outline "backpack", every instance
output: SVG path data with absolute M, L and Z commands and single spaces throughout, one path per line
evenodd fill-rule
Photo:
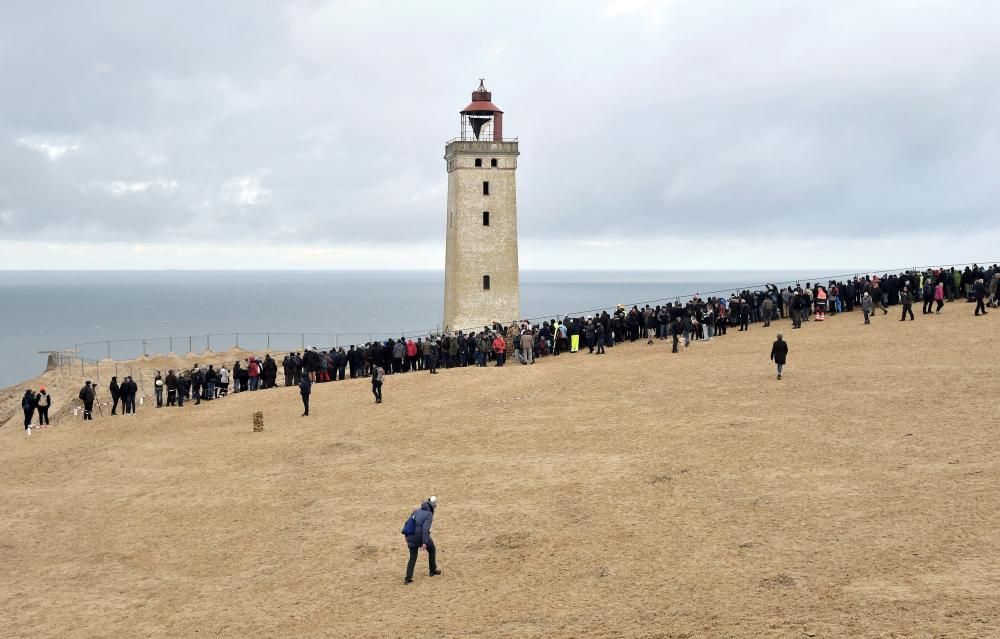
M 410 536 L 415 534 L 416 530 L 416 523 L 413 514 L 411 514 L 404 524 L 401 533 L 405 536 Z

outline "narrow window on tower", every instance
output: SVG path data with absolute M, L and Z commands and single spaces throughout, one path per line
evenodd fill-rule
M 489 226 L 490 224 L 490 215 L 489 211 L 483 211 L 483 226 Z
M 497 159 L 493 158 L 492 160 L 491 158 L 491 166 L 492 168 L 496 168 L 498 166 L 498 162 Z
M 483 290 L 490 290 L 490 276 L 488 275 L 484 275 L 483 278 Z
M 483 185 L 483 195 L 489 195 L 489 182 L 484 180 Z
M 482 167 L 482 159 L 480 158 L 476 158 L 475 161 L 475 167 Z

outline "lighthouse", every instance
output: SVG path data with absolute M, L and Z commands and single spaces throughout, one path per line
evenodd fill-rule
M 481 79 L 479 86 L 472 94 L 471 103 L 460 111 L 460 136 L 448 142 L 445 149 L 448 178 L 444 326 L 446 331 L 476 331 L 495 322 L 509 324 L 520 318 L 517 228 L 516 171 L 519 152 L 517 139 L 503 139 L 503 113 L 492 101 L 492 96 Z

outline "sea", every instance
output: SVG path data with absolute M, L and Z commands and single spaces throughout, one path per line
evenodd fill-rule
M 33 378 L 44 370 L 48 351 L 76 350 L 85 359 L 130 359 L 141 355 L 225 350 L 236 345 L 253 350 L 290 350 L 308 346 L 346 345 L 391 337 L 426 335 L 440 328 L 443 311 L 443 271 L 0 271 L 0 388 Z M 521 271 L 521 313 L 523 318 L 542 319 L 614 308 L 618 304 L 658 303 L 758 287 L 767 282 L 779 284 L 828 278 L 845 272 L 731 271 L 529 271 Z

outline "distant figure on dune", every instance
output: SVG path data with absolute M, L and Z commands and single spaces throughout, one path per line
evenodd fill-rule
M 986 296 L 987 292 L 983 279 L 979 279 L 974 283 L 973 290 L 973 296 L 976 301 L 975 316 L 984 315 L 988 314 L 983 303 Z
M 900 301 L 902 305 L 901 321 L 905 321 L 908 313 L 911 321 L 914 321 L 914 316 L 912 311 L 913 295 L 910 291 L 908 286 L 905 286 L 903 291 L 900 297 Z
M 420 508 L 412 513 L 403 530 L 409 551 L 409 557 L 404 584 L 413 583 L 413 573 L 417 560 L 418 550 L 422 548 L 428 552 L 429 576 L 442 575 L 441 571 L 437 569 L 436 558 L 436 547 L 430 533 L 434 514 L 438 501 L 436 496 L 432 496 L 421 504 Z
M 783 339 L 783 335 L 779 333 L 776 337 L 776 341 L 773 343 L 770 358 L 776 365 L 777 373 L 777 379 L 782 380 L 782 369 L 786 362 L 788 351 L 788 344 Z
M 49 426 L 49 421 L 48 412 L 51 405 L 51 396 L 46 391 L 45 387 L 41 387 L 38 394 L 34 398 L 39 418 L 39 426 Z
M 375 398 L 375 403 L 382 403 L 382 389 L 385 373 L 384 369 L 380 366 L 376 365 L 373 369 L 371 375 L 372 391 Z
M 80 391 L 78 396 L 84 405 L 83 420 L 92 420 L 93 418 L 92 413 L 96 394 L 90 380 L 86 380 L 84 387 Z
M 303 403 L 304 410 L 303 417 L 309 415 L 309 399 L 313 382 L 308 377 L 304 377 L 301 381 L 299 385 L 301 398 Z
M 164 381 L 161 372 L 157 369 L 154 381 L 154 387 L 156 402 L 156 407 L 159 408 L 163 407 L 163 399 Z
M 109 389 L 112 400 L 112 404 L 111 415 L 116 415 L 119 402 L 121 398 L 121 389 L 116 376 L 113 376 L 109 385 Z
M 870 317 L 872 313 L 874 305 L 871 295 L 867 292 L 864 291 L 862 301 L 862 309 L 864 317 L 864 324 L 870 324 Z
M 30 431 L 33 417 L 36 406 L 34 392 L 30 389 L 26 389 L 25 393 L 22 399 L 21 405 L 24 413 L 24 428 L 26 431 Z

